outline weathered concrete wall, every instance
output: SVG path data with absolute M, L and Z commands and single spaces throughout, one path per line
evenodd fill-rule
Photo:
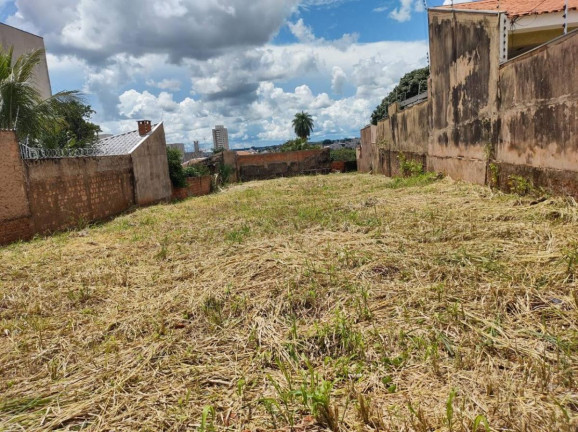
M 428 169 L 445 173 L 454 178 L 482 184 L 486 181 L 487 148 L 496 142 L 499 130 L 498 109 L 499 48 L 499 13 L 480 13 L 458 12 L 450 10 L 430 10 L 429 15 L 431 84 L 430 88 L 431 114 L 431 132 L 429 137 L 428 160 Z
M 362 129 L 362 147 L 358 152 L 358 162 L 362 171 L 380 173 L 390 176 L 401 175 L 398 157 L 401 152 L 405 158 L 425 163 L 428 170 L 442 172 L 454 178 L 482 184 L 496 182 L 500 188 L 508 190 L 517 175 L 539 187 L 578 197 L 578 32 L 573 32 L 499 66 L 499 15 L 491 12 L 464 12 L 429 10 L 430 31 L 431 71 L 428 102 L 402 111 L 395 104 L 390 107 L 389 118 L 377 123 L 375 141 L 369 141 L 370 131 Z M 428 149 L 419 146 L 427 135 Z
M 390 176 L 399 176 L 403 175 L 400 161 L 400 157 L 419 163 L 422 167 L 426 168 L 427 160 L 429 132 L 429 111 L 430 103 L 426 101 L 401 111 L 399 109 L 397 103 L 391 105 L 388 114 L 389 127 L 391 134 L 389 149 L 389 156 L 388 171 Z
M 496 146 L 495 161 L 499 166 L 498 182 L 503 186 L 507 186 L 509 175 L 521 175 L 533 180 L 535 185 L 578 196 L 578 75 L 576 68 L 578 64 L 578 32 L 574 32 L 509 61 L 500 67 L 500 84 L 501 104 L 500 108 L 501 126 L 500 138 Z
M 328 173 L 330 170 L 330 149 L 322 149 L 320 150 L 312 150 L 288 152 L 259 154 L 251 155 L 236 155 L 236 168 L 238 179 L 244 181 L 258 180 L 292 176 L 310 173 Z
M 375 148 L 377 136 L 377 126 L 373 125 L 369 125 L 361 130 L 361 136 L 360 145 L 357 149 L 357 163 L 358 171 L 367 173 L 374 171 L 374 167 L 376 148 Z
M 43 38 L 5 24 L 0 23 L 0 45 L 6 50 L 13 46 L 13 56 L 14 60 L 22 55 L 38 49 L 45 49 Z M 33 77 L 35 85 L 38 89 L 42 98 L 45 99 L 49 98 L 52 94 L 46 58 L 46 55 L 43 55 L 39 64 L 35 69 Z
M 20 158 L 19 150 L 19 146 L 14 133 L 11 131 L 0 131 L 0 149 L 2 153 L 0 160 L 0 244 L 7 243 L 20 239 L 28 238 L 32 236 L 32 230 L 30 216 L 30 211 L 26 185 L 24 166 Z
M 166 151 L 166 142 L 163 124 L 161 122 L 153 129 L 148 137 L 131 153 L 135 184 L 135 196 L 136 204 L 141 205 L 147 205 L 170 199 L 172 193 L 172 189 L 168 169 L 168 163 Z
M 49 159 L 25 162 L 28 181 L 28 192 L 34 232 L 43 233 L 56 231 L 76 226 L 80 223 L 103 219 L 121 213 L 134 204 L 134 194 L 131 161 L 130 156 L 112 156 L 106 157 Z

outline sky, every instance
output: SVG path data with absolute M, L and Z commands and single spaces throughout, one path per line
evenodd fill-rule
M 427 65 L 427 7 L 439 6 L 443 0 L 425 3 L 421 0 L 0 0 L 0 21 L 44 37 L 53 93 L 62 90 L 80 90 L 96 112 L 91 121 L 99 124 L 105 133 L 120 133 L 136 129 L 136 120 L 163 121 L 168 142 L 183 142 L 191 149 L 194 140 L 199 140 L 203 149 L 212 147 L 212 128 L 219 123 L 228 127 L 231 148 L 278 144 L 294 138 L 291 121 L 296 112 L 307 111 L 313 118 L 315 125 L 311 141 L 359 136 L 359 130 L 368 123 L 373 110 L 405 73 Z

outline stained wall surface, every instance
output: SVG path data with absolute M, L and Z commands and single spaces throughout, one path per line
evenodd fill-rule
M 135 184 L 135 196 L 136 204 L 141 205 L 147 205 L 170 199 L 172 192 L 172 188 L 169 176 L 165 134 L 163 125 L 161 122 L 153 129 L 148 137 L 131 153 Z
M 488 146 L 495 141 L 499 131 L 498 108 L 499 53 L 500 39 L 499 29 L 500 17 L 498 13 L 476 13 L 434 10 L 429 12 L 430 50 L 430 76 L 431 130 L 429 138 L 428 159 L 428 168 L 440 172 L 451 173 L 452 177 L 482 184 L 486 181 L 486 154 Z

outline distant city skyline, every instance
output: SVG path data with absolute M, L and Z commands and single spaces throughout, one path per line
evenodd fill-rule
M 197 139 L 203 148 L 209 145 L 213 124 L 227 125 L 231 149 L 278 144 L 294 138 L 291 121 L 296 112 L 305 111 L 312 115 L 315 125 L 311 141 L 359 136 L 359 129 L 368 123 L 372 111 L 406 72 L 428 65 L 427 19 L 423 0 L 216 0 L 140 1 L 138 20 L 134 20 L 134 8 L 131 2 L 104 0 L 98 3 L 58 0 L 58 7 L 47 8 L 44 0 L 0 1 L 0 18 L 3 22 L 44 37 L 53 92 L 80 89 L 96 113 L 92 120 L 101 126 L 104 133 L 116 134 L 132 130 L 135 120 L 144 118 L 164 122 L 168 141 L 192 144 Z M 427 5 L 439 6 L 443 0 L 437 0 Z

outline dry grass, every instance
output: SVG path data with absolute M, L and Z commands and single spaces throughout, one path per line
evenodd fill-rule
M 576 380 L 578 365 L 578 209 L 574 201 L 554 198 L 539 202 L 445 179 L 421 186 L 419 180 L 396 181 L 364 175 L 332 175 L 249 183 L 235 186 L 215 195 L 141 210 L 103 225 L 0 249 L 0 430 L 208 430 L 228 431 L 285 430 L 486 431 L 576 431 L 578 424 L 578 394 Z

